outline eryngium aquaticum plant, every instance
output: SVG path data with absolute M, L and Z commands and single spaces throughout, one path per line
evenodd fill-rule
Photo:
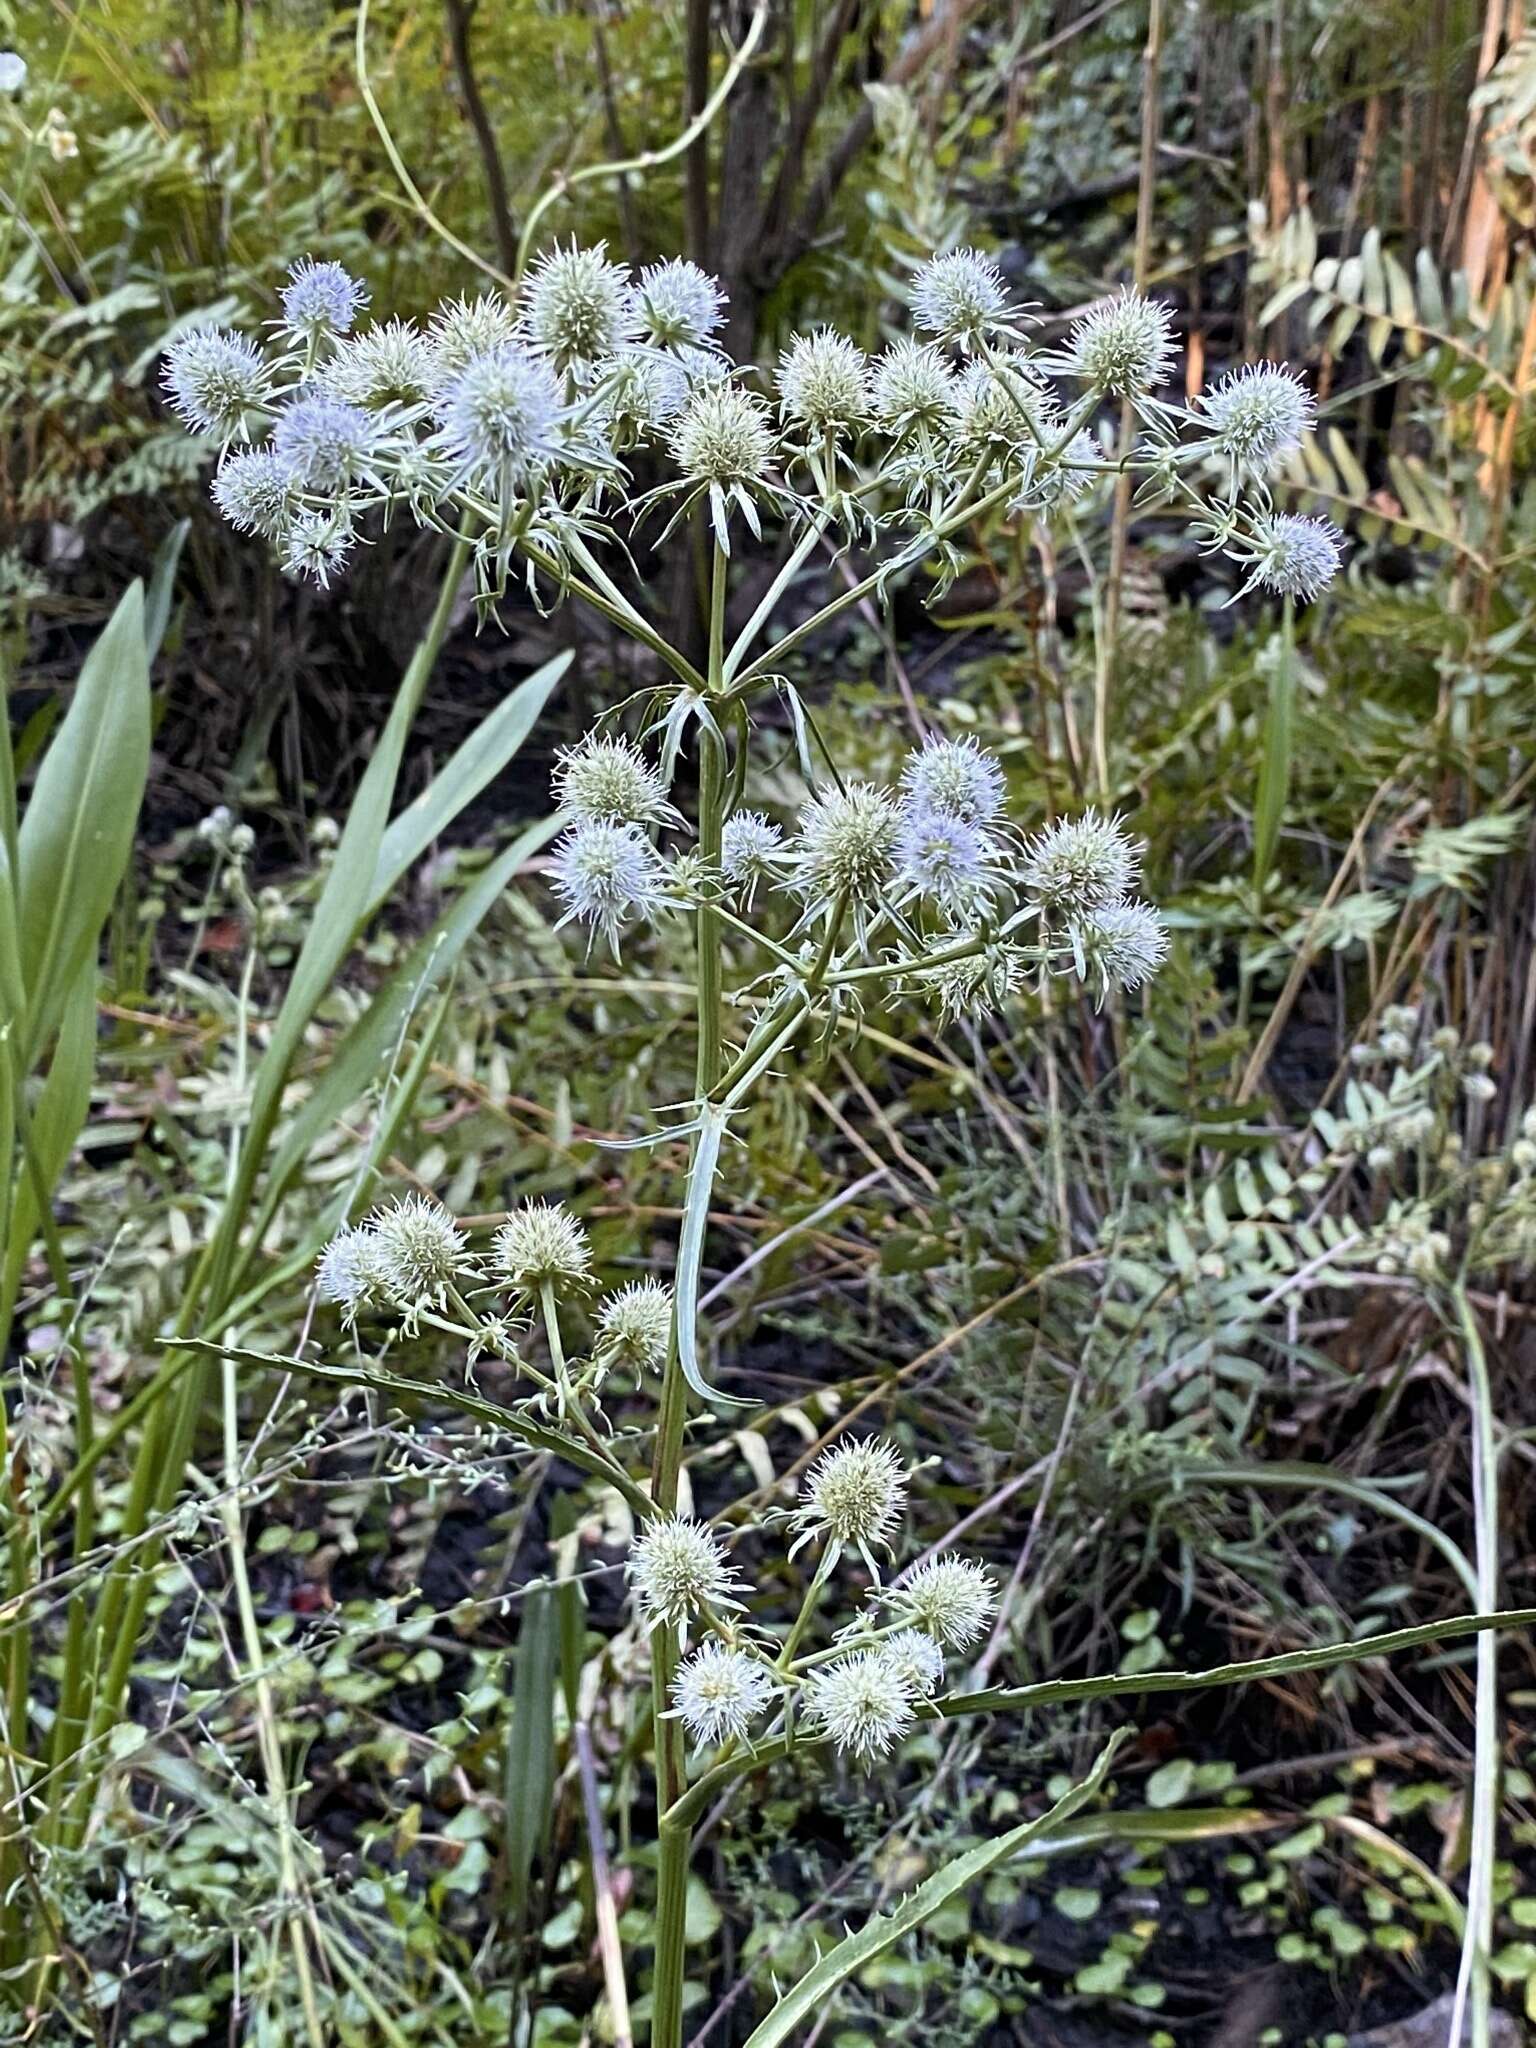
M 909 333 L 873 357 L 830 328 L 795 337 L 768 376 L 728 362 L 717 340 L 725 303 L 716 281 L 682 260 L 631 273 L 598 248 L 555 248 L 528 275 L 514 304 L 492 293 L 442 306 L 426 324 L 358 325 L 368 296 L 337 264 L 303 262 L 291 272 L 270 346 L 208 330 L 178 340 L 165 367 L 168 392 L 188 425 L 224 444 L 212 494 L 230 522 L 271 542 L 289 570 L 328 584 L 375 522 L 403 516 L 451 537 L 450 578 L 472 571 L 486 612 L 518 574 L 537 603 L 577 596 L 650 652 L 658 676 L 638 735 L 610 719 L 560 759 L 551 883 L 567 920 L 614 952 L 642 925 L 691 918 L 697 955 L 697 1067 L 693 1105 L 654 1135 L 689 1139 L 690 1167 L 675 1272 L 598 1295 L 583 1228 L 565 1209 L 530 1202 L 478 1246 L 431 1200 L 393 1201 L 326 1249 L 318 1287 L 358 1334 L 426 1323 L 511 1364 L 527 1385 L 526 1424 L 616 1489 L 637 1519 L 628 1573 L 637 1626 L 650 1637 L 660 1835 L 651 2039 L 663 2048 L 681 2040 L 691 1769 L 723 1787 L 763 1750 L 829 1742 L 856 1769 L 890 1754 L 988 1635 L 997 1597 L 984 1567 L 952 1554 L 892 1575 L 910 1476 L 890 1444 L 848 1441 L 813 1466 L 779 1533 L 807 1561 L 802 1605 L 786 1628 L 756 1618 L 722 1533 L 679 1510 L 687 1402 L 728 1403 L 705 1378 L 698 1302 L 706 1223 L 721 1145 L 755 1085 L 799 1043 L 856 1023 L 866 1004 L 910 997 L 970 1019 L 1058 976 L 1087 984 L 1098 1001 L 1154 975 L 1168 945 L 1161 917 L 1137 895 L 1139 848 L 1118 819 L 1092 812 L 1042 825 L 1013 817 L 1001 764 L 970 740 L 929 736 L 886 787 L 812 761 L 810 720 L 782 669 L 788 654 L 840 613 L 928 559 L 950 574 L 960 533 L 990 511 L 1047 520 L 1126 467 L 1141 475 L 1143 501 L 1174 502 L 1252 586 L 1303 602 L 1327 586 L 1340 561 L 1335 529 L 1276 510 L 1265 481 L 1312 428 L 1311 397 L 1282 366 L 1244 369 L 1184 408 L 1157 396 L 1175 360 L 1168 310 L 1128 291 L 1093 309 L 1056 350 L 1038 349 L 995 264 L 970 249 L 938 256 L 914 278 Z M 623 536 L 651 517 L 701 520 L 710 556 L 707 651 L 699 667 L 628 594 Z M 746 803 L 755 710 L 774 691 L 790 706 L 805 789 L 796 813 L 776 818 Z M 659 1389 L 650 1468 L 643 1483 L 626 1465 L 602 1418 L 603 1381 L 616 1368 Z M 794 628 L 774 634 L 781 601 L 821 544 L 868 551 L 876 565 Z M 784 561 L 748 620 L 727 633 L 732 558 L 768 521 L 783 535 Z M 696 761 L 692 826 L 672 789 L 684 752 Z M 1109 453 L 1125 403 L 1140 429 L 1124 462 Z M 855 1559 L 868 1592 L 852 1603 L 838 1572 Z

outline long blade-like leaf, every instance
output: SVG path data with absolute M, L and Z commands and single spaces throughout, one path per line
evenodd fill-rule
M 676 1330 L 679 1363 L 689 1387 L 699 1399 L 731 1406 L 752 1405 L 714 1389 L 704 1380 L 698 1357 L 698 1305 L 704 1240 L 718 1159 L 725 1128 L 725 1113 L 707 1101 L 701 1107 L 689 1177 L 676 1266 Z

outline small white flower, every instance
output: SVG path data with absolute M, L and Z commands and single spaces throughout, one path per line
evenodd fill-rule
M 935 348 L 903 338 L 892 344 L 873 366 L 872 403 L 877 422 L 888 432 L 899 438 L 918 431 L 933 433 L 949 429 L 960 416 L 960 386 L 951 368 Z
M 736 1607 L 736 1579 L 720 1545 L 705 1526 L 687 1517 L 674 1515 L 652 1522 L 632 1547 L 626 1568 L 647 1628 L 667 1623 L 677 1628 L 705 1608 Z
M 775 1691 L 774 1680 L 764 1665 L 747 1652 L 710 1639 L 680 1665 L 674 1681 L 672 1699 L 680 1719 L 696 1741 L 711 1746 L 745 1736 L 767 1706 Z
M 341 1306 L 350 1319 L 372 1295 L 381 1281 L 373 1233 L 362 1225 L 343 1228 L 326 1246 L 317 1263 L 316 1284 L 320 1299 Z
M 945 1659 L 939 1644 L 921 1630 L 909 1628 L 899 1630 L 880 1644 L 876 1653 L 893 1667 L 904 1685 L 914 1694 L 926 1697 L 932 1695 L 943 1681 L 945 1670 Z
M 463 298 L 441 305 L 426 335 L 438 389 L 456 377 L 476 357 L 486 355 L 513 338 L 517 325 L 513 314 L 499 294 L 490 291 L 473 299 Z
M 344 340 L 323 371 L 325 385 L 340 398 L 355 405 L 412 404 L 425 399 L 437 385 L 438 363 L 428 339 L 408 321 L 390 320 Z
M 1092 808 L 1075 819 L 1059 821 L 1026 843 L 1021 874 L 1025 893 L 1051 915 L 1078 916 L 1124 896 L 1136 881 L 1140 847 L 1125 834 L 1117 817 L 1106 818 Z
M 269 449 L 235 450 L 226 455 L 212 479 L 211 494 L 222 515 L 236 530 L 274 538 L 285 529 L 295 514 L 298 486 L 290 469 Z
M 924 976 L 922 985 L 937 1005 L 945 1022 L 991 1014 L 1001 1009 L 1024 987 L 1030 963 L 1028 955 L 1020 948 L 1003 941 L 965 959 L 949 963 Z
M 995 262 L 975 249 L 963 248 L 930 260 L 915 274 L 910 295 L 914 327 L 965 349 L 1003 325 L 1008 303 L 1008 288 Z
M 19 93 L 25 85 L 28 75 L 28 64 L 18 53 L 11 51 L 0 51 L 0 93 Z
M 673 1289 L 660 1282 L 647 1279 L 628 1284 L 603 1301 L 597 1318 L 598 1350 L 605 1360 L 639 1371 L 662 1371 L 668 1355 L 674 1309 Z
M 994 1582 L 985 1568 L 966 1558 L 941 1557 L 923 1565 L 890 1591 L 890 1602 L 905 1619 L 944 1647 L 966 1649 L 979 1640 L 997 1604 Z
M 737 811 L 727 819 L 722 829 L 720 863 L 721 875 L 731 887 L 744 891 L 749 904 L 759 881 L 772 875 L 782 856 L 782 835 L 780 829 L 763 814 L 755 811 Z
M 438 1202 L 415 1194 L 393 1201 L 373 1214 L 367 1223 L 379 1283 L 396 1303 L 407 1310 L 444 1303 L 448 1289 L 466 1269 L 465 1238 L 449 1214 Z
M 166 351 L 162 379 L 173 406 L 186 425 L 198 432 L 227 438 L 242 430 L 247 412 L 265 405 L 270 374 L 257 347 L 244 336 L 209 327 L 191 329 L 174 339 Z
M 906 1478 L 898 1452 L 886 1442 L 873 1440 L 834 1447 L 823 1455 L 811 1468 L 806 1477 L 804 1501 L 794 1518 L 805 1530 L 823 1533 L 837 1544 L 887 1547 L 907 1502 Z
M 897 1665 L 876 1651 L 866 1651 L 837 1661 L 813 1673 L 805 1689 L 806 1712 L 819 1732 L 859 1763 L 867 1765 L 890 1751 L 905 1735 L 913 1723 L 914 1694 Z
M 1128 288 L 1092 308 L 1073 329 L 1068 342 L 1069 367 L 1097 391 L 1123 398 L 1141 396 L 1168 379 L 1176 358 L 1171 313 L 1167 307 Z
M 309 509 L 297 511 L 276 537 L 281 566 L 289 576 L 308 578 L 324 590 L 347 567 L 357 538 L 350 514 L 344 505 L 332 512 Z
M 548 1283 L 559 1293 L 579 1290 L 591 1283 L 591 1249 L 583 1227 L 563 1206 L 532 1200 L 511 1213 L 494 1238 L 495 1266 L 518 1293 L 537 1294 Z
M 562 815 L 579 824 L 601 821 L 618 824 L 649 825 L 676 817 L 661 779 L 627 738 L 604 738 L 590 733 L 574 748 L 560 750 L 554 776 L 555 793 Z

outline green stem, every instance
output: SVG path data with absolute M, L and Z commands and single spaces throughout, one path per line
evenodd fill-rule
M 1470 1993 L 1471 2048 L 1489 2048 L 1491 2027 L 1490 1963 L 1493 1944 L 1496 1839 L 1499 1795 L 1498 1634 L 1490 1630 L 1480 1635 L 1477 1645 L 1471 1847 L 1467 1883 L 1467 1915 L 1449 2038 L 1461 2040 L 1463 2013 Z M 1452 1293 L 1466 1360 L 1472 1428 L 1472 1466 L 1478 1608 L 1487 1613 L 1496 1610 L 1499 1586 L 1499 1491 L 1491 1382 L 1481 1334 L 1463 1283 L 1458 1282 Z

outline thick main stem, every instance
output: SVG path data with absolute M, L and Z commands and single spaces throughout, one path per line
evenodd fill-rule
M 1462 2040 L 1462 2014 L 1470 1996 L 1470 2048 L 1489 2048 L 1491 2025 L 1490 1963 L 1494 1931 L 1494 1886 L 1499 1787 L 1498 1678 L 1498 1632 L 1490 1630 L 1480 1634 L 1477 1642 L 1471 1846 L 1467 1891 L 1467 1919 L 1450 2031 L 1450 2040 Z M 1455 1304 L 1467 1369 L 1472 1431 L 1477 1606 L 1485 1614 L 1496 1610 L 1498 1596 L 1499 1491 L 1491 1384 L 1482 1337 L 1464 1286 L 1457 1284 Z

